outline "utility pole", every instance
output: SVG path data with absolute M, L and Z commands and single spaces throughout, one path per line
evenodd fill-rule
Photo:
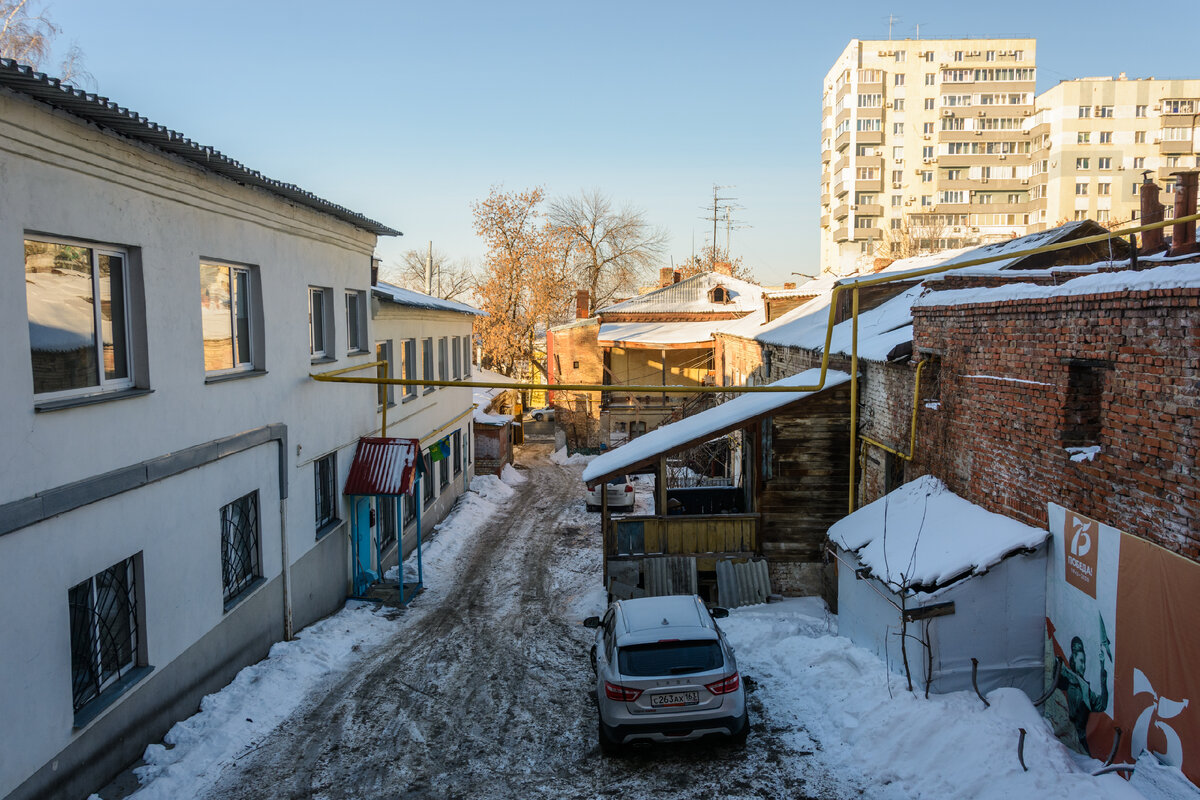
M 425 293 L 432 296 L 433 292 L 433 279 L 432 256 L 432 241 L 430 241 L 428 247 L 425 276 Z
M 711 208 L 704 208 L 708 214 L 701 219 L 712 222 L 713 227 L 712 240 L 712 261 L 706 266 L 710 269 L 714 266 L 719 249 L 718 242 L 718 224 L 723 218 L 726 228 L 726 258 L 732 261 L 731 242 L 731 230 L 752 227 L 733 218 L 731 213 L 742 208 L 736 201 L 737 197 L 720 196 L 720 190 L 734 187 L 713 185 L 713 200 Z

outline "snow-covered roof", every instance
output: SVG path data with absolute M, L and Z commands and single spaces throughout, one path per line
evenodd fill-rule
M 748 393 L 697 414 L 658 428 L 593 459 L 583 472 L 583 480 L 590 485 L 599 481 L 642 465 L 660 456 L 684 449 L 740 427 L 743 423 L 774 412 L 816 393 L 811 391 Z M 814 368 L 782 379 L 770 385 L 779 386 L 804 386 L 816 384 L 820 378 L 820 370 Z M 850 376 L 843 372 L 830 370 L 826 373 L 825 389 L 849 382 Z
M 604 323 L 599 327 L 598 342 L 602 345 L 675 345 L 692 343 L 707 344 L 712 341 L 712 332 L 720 326 L 721 321 L 710 320 L 695 322 L 630 322 Z
M 474 421 L 482 424 L 503 425 L 513 421 L 513 416 L 508 414 L 492 414 L 487 411 L 498 395 L 510 390 L 494 387 L 474 387 L 472 393 L 472 397 L 474 405 Z M 493 371 L 478 367 L 474 367 L 474 374 L 471 379 L 478 382 L 507 383 L 517 383 L 516 379 Z
M 383 300 L 404 306 L 468 314 L 479 316 L 487 316 L 486 312 L 469 305 L 455 301 L 441 299 L 413 290 L 395 286 L 381 281 L 372 287 L 376 296 Z
M 36 352 L 68 352 L 93 346 L 95 325 L 92 298 L 92 284 L 89 276 L 75 271 L 65 271 L 61 274 L 41 273 L 27 273 L 25 282 L 31 349 Z M 229 329 L 229 313 L 225 313 L 225 329 L 227 336 Z
M 992 287 L 981 287 L 931 292 L 918 300 L 914 305 L 925 307 L 998 302 L 1003 301 L 1099 294 L 1115 292 L 1200 287 L 1200 264 L 1189 263 L 1161 266 L 1142 271 L 1128 270 L 1095 273 L 1072 279 L 1061 284 L 1045 286 L 1023 283 Z
M 715 272 L 704 272 L 663 288 L 600 309 L 598 313 L 704 313 L 749 312 L 761 304 L 762 286 Z M 709 298 L 710 291 L 720 285 L 728 291 L 728 302 L 712 302 Z
M 1028 234 L 1024 236 L 971 249 L 956 256 L 937 262 L 946 265 L 1023 251 L 1067 240 L 1076 234 L 1087 233 L 1090 228 L 1099 229 L 1098 224 L 1089 220 L 1071 221 L 1055 228 Z M 992 271 L 1010 269 L 1026 257 L 1020 256 L 1012 258 L 999 260 L 980 266 Z
M 858 559 L 875 576 L 893 588 L 932 591 L 960 578 L 983 573 L 1011 554 L 1037 547 L 1045 541 L 1049 533 L 980 507 L 954 494 L 936 477 L 927 475 L 916 479 L 839 520 L 828 531 L 830 540 L 845 550 L 856 552 Z

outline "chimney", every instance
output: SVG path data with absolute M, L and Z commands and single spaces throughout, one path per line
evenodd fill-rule
M 1164 217 L 1164 206 L 1158 201 L 1160 189 L 1152 180 L 1146 179 L 1140 186 L 1140 222 L 1145 225 L 1161 222 Z M 1164 236 L 1162 227 L 1142 232 L 1142 244 L 1141 253 L 1146 254 L 1156 253 L 1164 249 Z
M 378 276 L 381 263 L 381 259 L 372 256 L 370 263 L 370 286 L 378 286 Z
M 786 282 L 782 285 L 784 290 L 792 290 L 796 289 L 797 284 L 794 282 Z
M 672 276 L 671 283 L 676 284 L 680 282 L 682 278 L 682 271 L 676 269 L 672 271 Z
M 589 291 L 585 289 L 581 289 L 576 291 L 576 319 L 587 319 L 589 316 Z
M 670 267 L 660 267 L 659 288 L 665 288 L 678 280 L 673 276 L 678 273 Z
M 1177 179 L 1174 218 L 1177 219 L 1195 214 L 1197 206 L 1197 181 L 1198 173 L 1194 171 L 1180 171 L 1172 174 Z M 1196 227 L 1195 220 L 1190 222 L 1178 223 L 1172 226 L 1172 245 L 1168 255 L 1181 255 L 1198 251 L 1195 237 Z

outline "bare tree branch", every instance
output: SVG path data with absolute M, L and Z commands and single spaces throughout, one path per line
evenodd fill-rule
M 470 262 L 465 259 L 452 259 L 442 251 L 434 249 L 432 258 L 433 276 L 432 295 L 447 300 L 465 300 L 470 294 L 476 279 L 475 272 Z M 422 292 L 426 292 L 426 263 L 427 251 L 409 250 L 403 254 L 400 265 L 386 265 L 382 271 L 382 279 L 392 284 Z

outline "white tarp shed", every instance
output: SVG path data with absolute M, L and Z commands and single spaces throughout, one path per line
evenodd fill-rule
M 1046 552 L 1048 532 L 986 510 L 955 495 L 936 477 L 922 476 L 844 518 L 829 528 L 829 539 L 837 547 L 839 633 L 882 656 L 892 671 L 904 674 L 906 660 L 915 690 L 942 693 L 971 688 L 972 658 L 978 659 L 978 686 L 983 693 L 999 687 L 1017 687 L 1035 699 L 1043 690 Z

